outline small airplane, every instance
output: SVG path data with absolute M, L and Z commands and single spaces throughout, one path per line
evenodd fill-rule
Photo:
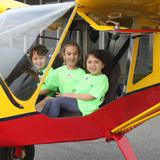
M 160 23 L 160 1 L 139 1 L 121 0 L 117 1 L 101 0 L 78 0 L 72 2 L 34 6 L 30 6 L 13 0 L 0 0 L 0 48 L 1 52 L 0 65 L 0 128 L 1 132 L 0 141 L 0 160 L 12 160 L 19 159 L 30 160 L 34 159 L 34 144 L 41 144 L 90 140 L 104 138 L 107 142 L 111 141 L 115 141 L 118 145 L 126 160 L 138 160 L 125 134 L 129 132 L 146 121 L 160 114 L 160 85 L 160 62 L 159 53 L 160 31 L 159 27 Z M 110 45 L 110 40 L 115 40 L 119 39 L 123 42 L 111 62 L 109 69 L 109 79 L 114 79 L 115 69 L 121 58 L 127 53 L 126 62 L 125 93 L 118 98 L 112 99 L 112 101 L 103 105 L 100 109 L 93 113 L 83 117 L 79 116 L 75 117 L 50 118 L 36 111 L 35 106 L 36 100 L 39 94 L 40 88 L 62 45 L 77 15 L 95 31 L 104 32 L 109 35 L 108 48 Z M 37 87 L 37 77 L 35 73 L 32 69 L 31 64 L 26 55 L 29 48 L 35 43 L 40 34 L 44 30 L 55 30 L 60 28 L 63 31 L 54 50 L 46 70 L 45 74 L 42 78 L 40 83 Z M 15 80 L 24 74 L 23 78 L 30 77 L 31 87 L 27 82 L 25 92 L 20 92 L 20 87 L 17 94 L 12 87 Z M 140 57 L 145 58 L 145 61 L 140 61 Z M 112 89 L 116 84 L 110 84 Z M 65 17 L 69 20 L 64 21 Z

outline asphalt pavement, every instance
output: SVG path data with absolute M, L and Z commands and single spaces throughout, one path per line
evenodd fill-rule
M 53 144 L 43 145 L 37 145 L 36 148 L 36 155 L 34 160 L 125 160 L 115 142 L 111 141 L 113 142 L 108 143 L 103 139 L 97 139 L 99 140 L 89 141 L 78 142 L 66 143 Z M 129 139 L 137 156 L 138 160 L 160 160 L 160 117 L 156 117 L 156 118 L 146 122 L 133 130 L 126 135 Z

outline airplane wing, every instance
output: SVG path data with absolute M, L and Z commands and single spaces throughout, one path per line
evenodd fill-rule
M 17 8 L 19 8 L 29 6 L 28 4 L 27 6 L 27 4 L 12 0 L 1 0 L 0 3 L 0 13 L 10 9 Z
M 105 0 L 92 0 L 94 1 L 88 0 L 75 0 L 78 4 L 78 14 L 88 22 L 91 26 L 97 30 L 111 30 L 118 29 L 116 30 L 127 29 L 140 29 L 141 26 L 137 26 L 135 20 L 138 20 L 139 25 L 140 24 L 148 23 L 152 23 L 155 25 L 159 25 L 160 21 L 160 17 L 159 15 L 160 9 L 157 7 L 160 6 L 160 2 L 159 0 L 151 1 L 138 1 L 124 0 L 126 1 L 121 0 L 117 1 L 115 0 L 111 1 Z M 130 32 L 132 31 L 127 31 Z

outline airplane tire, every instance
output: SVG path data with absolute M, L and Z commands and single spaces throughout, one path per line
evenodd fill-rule
M 15 147 L 4 147 L 0 148 L 0 160 L 33 160 L 34 158 L 35 153 L 35 149 L 34 145 L 28 145 L 30 146 L 26 146 L 23 148 L 22 155 L 21 157 L 17 157 L 14 155 L 15 149 Z

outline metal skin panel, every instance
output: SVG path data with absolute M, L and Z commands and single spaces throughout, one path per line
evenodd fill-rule
M 146 23 L 155 23 L 158 25 L 160 22 L 160 14 L 159 16 L 160 10 L 160 2 L 159 0 L 155 1 L 133 1 L 129 0 L 123 1 L 124 0 L 117 1 L 99 0 L 101 1 L 93 0 L 94 1 L 88 0 L 76 0 L 78 7 L 78 13 L 92 25 L 90 26 L 92 26 L 98 30 L 105 30 L 105 26 L 106 26 L 106 30 L 113 30 L 115 25 L 115 23 L 119 23 L 120 27 L 130 28 L 134 29 L 138 29 L 137 26 L 133 26 L 135 19 L 140 18 L 141 20 L 140 24 L 143 24 L 143 21 L 149 21 Z M 96 22 L 99 26 L 94 25 Z M 85 18 L 85 14 L 87 17 Z M 93 19 L 91 20 L 88 19 Z
M 159 9 L 160 4 L 160 0 L 140 0 L 142 1 L 134 0 L 118 0 L 120 1 L 114 0 L 111 1 L 107 0 L 76 0 L 77 3 L 80 8 L 82 8 L 85 13 L 90 13 L 94 10 L 94 14 L 98 16 L 99 15 L 103 17 L 104 16 L 111 14 L 111 13 L 120 12 L 125 16 L 138 16 L 150 18 L 159 18 L 160 8 Z
M 121 126 L 131 120 L 138 115 L 143 114 L 143 118 L 150 113 L 144 114 L 142 112 L 151 108 L 157 104 L 159 104 L 160 97 L 159 93 L 160 89 L 159 85 L 151 87 L 122 97 L 118 99 L 114 102 L 104 106 L 94 113 L 84 117 L 57 118 L 50 118 L 46 116 L 36 112 L 26 114 L 19 116 L 15 116 L 8 118 L 0 119 L 0 127 L 1 133 L 0 142 L 0 146 L 19 146 L 33 144 L 37 144 L 67 142 L 79 141 L 86 140 L 92 140 L 100 138 L 105 138 L 107 142 L 113 140 L 116 142 L 126 160 L 138 160 L 128 140 L 124 135 L 126 133 L 130 131 L 134 128 L 139 125 L 132 125 L 129 129 L 125 130 Z M 117 125 L 119 128 L 117 131 L 113 132 Z M 158 111 L 160 109 L 160 105 L 157 108 Z M 154 109 L 150 114 L 155 111 Z M 134 120 L 135 122 L 138 118 Z
M 112 134 L 117 134 L 121 133 L 121 128 L 113 133 L 113 130 L 118 126 L 122 125 L 131 119 L 135 118 L 136 116 L 153 107 L 159 103 L 160 98 L 160 94 L 158 94 L 160 90 L 160 86 L 158 85 L 152 87 L 129 94 L 118 99 L 116 101 L 104 106 L 97 111 L 87 116 L 81 117 L 59 118 L 50 118 L 42 114 L 35 112 L 30 113 L 18 116 L 14 116 L 6 118 L 0 118 L 0 127 L 1 133 L 0 142 L 0 146 L 26 145 L 33 144 L 51 143 L 76 141 L 96 139 L 101 138 L 105 138 L 110 139 Z M 154 112 L 155 110 L 151 110 L 150 114 Z M 143 117 L 147 116 L 149 113 L 143 115 Z M 138 117 L 133 121 L 136 121 L 140 118 Z M 122 131 L 123 134 L 129 131 Z M 131 130 L 137 126 L 132 126 Z M 159 110 L 160 106 L 156 109 Z
M 139 43 L 139 38 L 134 39 L 132 54 L 132 59 L 131 63 L 129 76 L 127 88 L 127 92 L 129 92 L 141 89 L 155 84 L 160 83 L 160 74 L 159 70 L 160 70 L 159 56 L 160 50 L 159 45 L 160 37 L 160 33 L 154 33 L 153 36 L 153 69 L 152 73 L 151 73 L 145 77 L 141 80 L 134 84 L 133 83 L 134 71 L 135 69 L 137 56 Z

